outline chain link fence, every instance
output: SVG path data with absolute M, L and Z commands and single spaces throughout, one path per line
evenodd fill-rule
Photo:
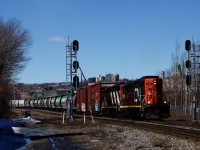
M 192 118 L 192 105 L 170 105 L 170 109 L 171 117 L 177 119 L 182 119 L 191 120 Z M 197 120 L 200 120 L 200 105 L 196 105 L 196 112 Z

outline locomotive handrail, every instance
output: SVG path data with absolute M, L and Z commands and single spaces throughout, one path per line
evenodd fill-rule
M 144 96 L 144 97 L 140 102 L 141 107 L 140 110 L 143 111 L 144 111 L 144 105 L 145 95 L 140 95 L 140 97 Z

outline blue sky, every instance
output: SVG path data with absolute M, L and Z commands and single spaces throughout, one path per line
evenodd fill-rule
M 22 73 L 17 76 L 21 79 L 17 82 L 29 83 L 62 82 L 66 82 L 66 60 L 65 55 L 67 40 L 68 35 L 71 43 L 74 39 L 79 41 L 78 61 L 87 79 L 99 75 L 104 75 L 108 73 L 118 74 L 122 77 L 133 79 L 146 75 L 155 75 L 160 71 L 165 70 L 171 66 L 171 55 L 175 50 L 175 45 L 177 40 L 181 43 L 181 51 L 185 51 L 184 46 L 185 40 L 194 38 L 200 40 L 200 21 L 199 17 L 200 13 L 200 0 L 0 0 L 0 16 L 6 20 L 14 17 L 22 22 L 22 26 L 30 31 L 32 37 L 33 43 L 29 50 L 29 56 L 31 59 Z

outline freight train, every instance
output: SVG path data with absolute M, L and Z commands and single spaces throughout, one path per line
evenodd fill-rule
M 25 100 L 13 100 L 10 102 L 10 106 L 15 107 L 38 108 L 56 110 L 65 111 L 67 106 L 67 101 L 72 101 L 73 106 L 73 110 L 80 113 L 92 113 L 96 115 L 100 115 L 114 117 L 122 117 L 138 119 L 138 118 L 153 119 L 159 119 L 166 118 L 170 117 L 170 106 L 164 98 L 162 88 L 162 79 L 157 76 L 145 76 L 139 79 L 131 81 L 116 83 L 111 83 L 103 82 L 90 84 L 87 86 L 78 88 L 73 99 L 65 95 L 45 98 Z

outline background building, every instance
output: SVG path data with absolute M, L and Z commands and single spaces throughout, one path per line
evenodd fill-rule
M 105 79 L 106 82 L 118 82 L 119 80 L 119 75 L 117 73 L 116 75 L 109 73 L 110 74 L 106 74 Z

